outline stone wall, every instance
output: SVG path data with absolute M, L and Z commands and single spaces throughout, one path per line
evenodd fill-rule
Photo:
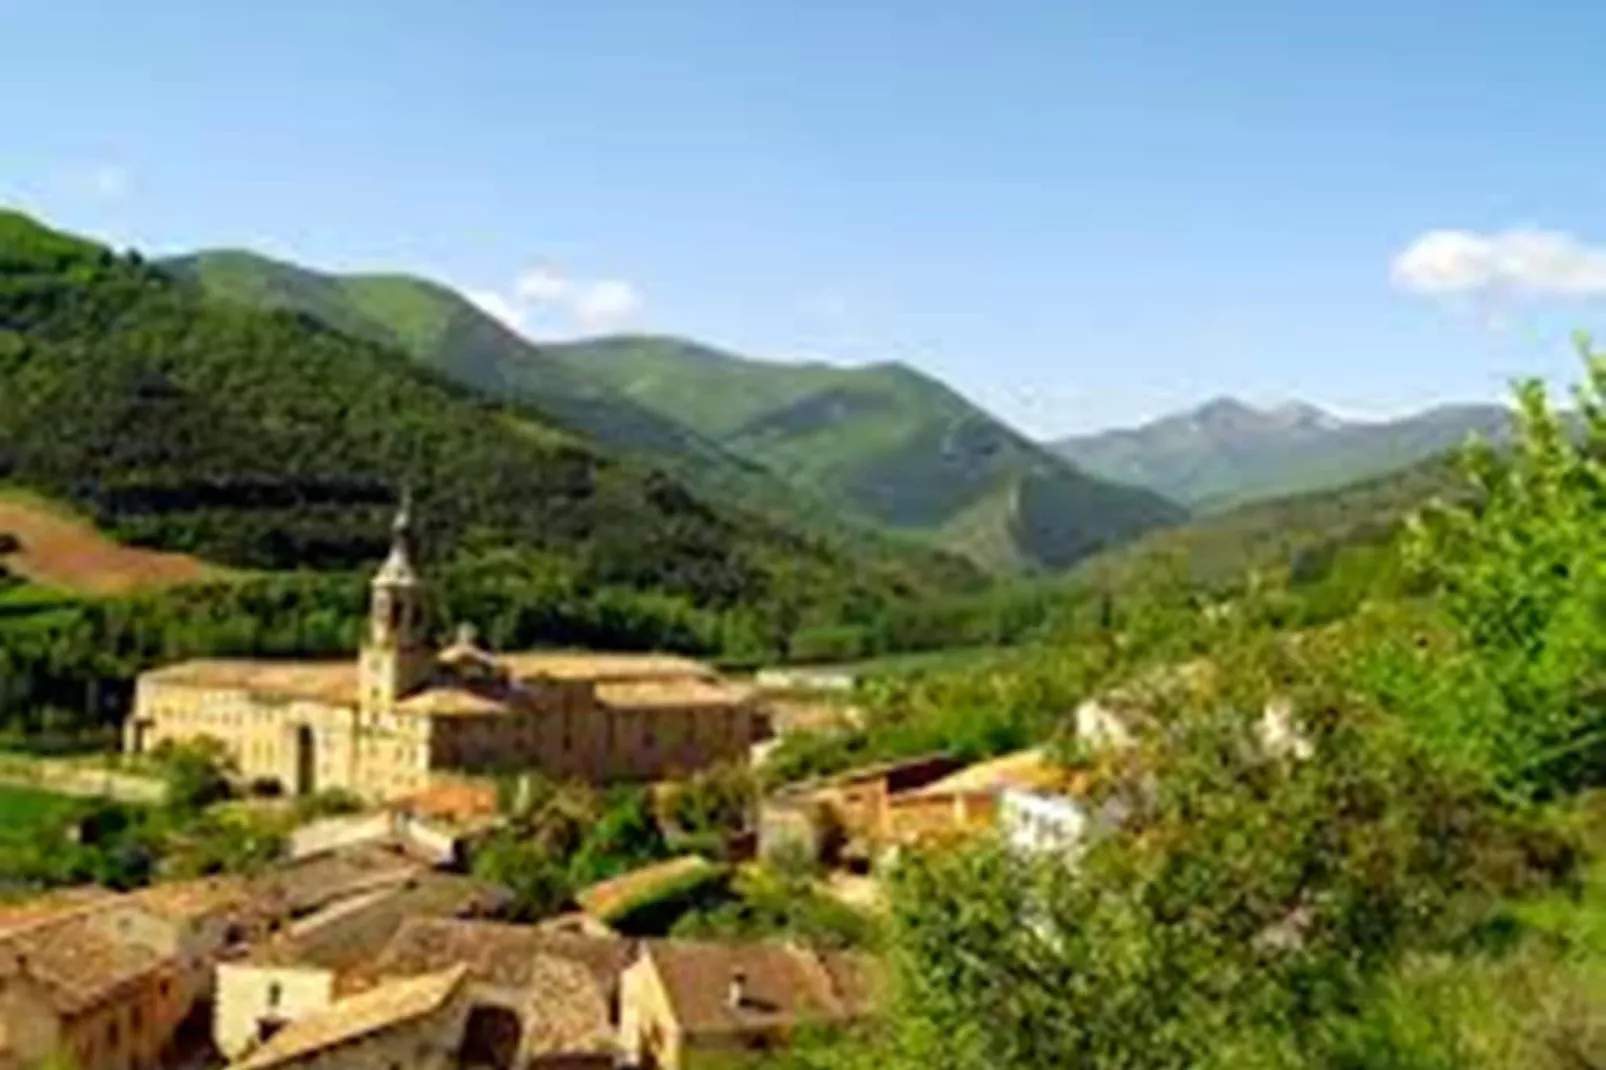
M 218 965 L 213 1027 L 213 1039 L 219 1050 L 231 1060 L 237 1059 L 261 1039 L 263 1023 L 273 1020 L 292 1021 L 327 1008 L 333 1000 L 334 976 L 332 971 L 308 967 L 262 965 L 247 963 L 224 963 Z

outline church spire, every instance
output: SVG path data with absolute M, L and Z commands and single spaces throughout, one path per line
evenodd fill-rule
M 404 489 L 398 509 L 392 523 L 392 542 L 388 557 L 376 575 L 374 581 L 374 586 L 407 587 L 418 586 L 419 579 L 411 559 L 411 525 L 412 503 L 410 490 Z
M 405 490 L 392 525 L 392 541 L 389 554 L 373 578 L 367 638 L 359 655 L 364 714 L 377 715 L 393 710 L 395 703 L 427 676 L 433 658 L 424 641 L 423 585 L 413 563 L 411 542 L 412 498 Z

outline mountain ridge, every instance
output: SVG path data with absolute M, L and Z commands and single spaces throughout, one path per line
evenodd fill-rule
M 940 556 L 954 552 L 988 571 L 1050 571 L 1139 531 L 1180 519 L 1183 511 L 1153 495 L 1087 477 L 920 370 L 892 361 L 857 367 L 764 361 L 668 335 L 626 335 L 539 345 L 522 338 L 451 289 L 407 275 L 335 275 L 239 251 L 213 251 L 164 262 L 215 298 L 303 312 L 349 333 L 398 347 L 434 370 L 486 391 L 532 404 L 565 425 L 605 445 L 651 458 L 700 490 L 815 529 L 863 533 L 852 543 L 870 554 L 885 554 L 879 543 L 921 548 L 923 568 L 951 568 Z M 948 529 L 954 518 L 985 500 L 994 505 L 973 512 L 960 534 Z
M 1365 420 L 1339 418 L 1316 406 L 1296 401 L 1261 409 L 1231 397 L 1217 397 L 1198 406 L 1133 427 L 1063 438 L 1049 444 L 1056 453 L 1089 471 L 1157 491 L 1200 512 L 1213 512 L 1247 503 L 1337 487 L 1406 468 L 1461 445 L 1471 433 L 1501 441 L 1509 432 L 1513 415 L 1506 406 L 1452 402 L 1393 419 Z
M 757 360 L 679 339 L 634 334 L 548 347 L 548 352 L 598 376 L 615 389 L 665 415 L 700 428 L 722 446 L 838 503 L 846 510 L 900 530 L 928 532 L 941 545 L 960 550 L 993 572 L 1054 571 L 1101 547 L 1182 518 L 1183 511 L 1158 496 L 1091 477 L 1075 469 L 925 372 L 895 361 L 857 366 Z

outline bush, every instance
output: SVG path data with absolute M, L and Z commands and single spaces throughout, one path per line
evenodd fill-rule
M 202 738 L 191 742 L 165 747 L 157 757 L 166 784 L 168 805 L 175 810 L 194 812 L 231 797 L 231 788 L 227 774 L 231 766 L 221 742 L 208 738 Z
M 732 869 L 727 865 L 709 864 L 666 879 L 617 904 L 600 919 L 623 935 L 638 937 L 661 936 L 670 933 L 681 918 L 693 912 L 713 910 L 730 901 Z
M 363 800 L 352 792 L 339 788 L 330 788 L 308 795 L 298 796 L 294 803 L 294 812 L 298 821 L 305 822 L 326 818 L 360 813 L 366 808 Z
M 514 831 L 505 829 L 498 832 L 476 850 L 471 864 L 474 876 L 506 887 L 513 894 L 512 921 L 531 922 L 558 912 L 569 899 L 571 889 L 563 866 L 537 844 L 522 838 Z

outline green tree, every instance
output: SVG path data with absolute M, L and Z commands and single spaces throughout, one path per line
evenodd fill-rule
M 475 876 L 505 886 L 514 896 L 512 914 L 515 921 L 531 922 L 557 913 L 572 893 L 562 863 L 535 843 L 510 830 L 497 833 L 476 851 L 472 866 Z
M 1498 714 L 1447 722 L 1444 732 L 1479 742 L 1484 759 L 1510 790 L 1546 795 L 1601 781 L 1606 772 L 1606 523 L 1606 360 L 1579 339 L 1588 377 L 1576 393 L 1578 423 L 1573 427 L 1552 409 L 1540 384 L 1529 381 L 1519 389 L 1520 417 L 1517 433 L 1508 451 L 1481 446 L 1469 450 L 1466 467 L 1477 491 L 1472 501 L 1433 509 L 1413 525 L 1407 546 L 1414 565 L 1437 585 L 1438 596 L 1469 654 L 1462 668 L 1482 675 L 1500 694 Z
M 570 863 L 569 874 L 576 887 L 591 884 L 668 857 L 668 847 L 654 815 L 650 796 L 644 789 L 622 788 L 609 793 L 606 807 L 597 821 L 588 831 Z
M 231 789 L 228 775 L 231 767 L 226 751 L 219 741 L 207 737 L 198 740 L 168 747 L 160 757 L 161 768 L 166 787 L 166 800 L 169 807 L 180 812 L 198 812 L 215 803 L 231 797 Z

